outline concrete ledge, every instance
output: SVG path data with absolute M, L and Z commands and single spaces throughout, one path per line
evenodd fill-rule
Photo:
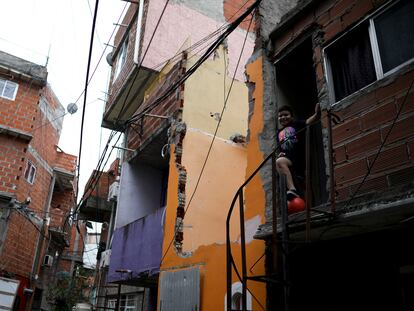
M 7 53 L 0 51 L 0 71 L 16 76 L 21 79 L 31 81 L 38 85 L 45 86 L 47 82 L 47 67 L 39 65 L 17 57 Z
M 2 134 L 12 136 L 23 140 L 29 142 L 33 137 L 32 135 L 26 132 L 13 128 L 2 125 L 0 125 L 0 134 Z

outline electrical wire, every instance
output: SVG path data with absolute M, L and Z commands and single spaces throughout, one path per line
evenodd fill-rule
M 378 150 L 368 168 L 367 172 L 350 198 L 346 203 L 344 208 L 347 209 L 354 198 L 366 181 L 368 176 L 370 175 L 371 171 L 383 148 L 386 142 L 400 115 L 405 104 L 411 89 L 414 83 L 413 79 L 407 91 L 394 119 Z
M 188 49 L 187 48 L 188 51 L 193 49 L 199 46 L 205 42 L 209 39 L 213 37 L 218 33 L 219 33 L 224 30 L 227 26 L 228 25 L 224 24 L 221 27 L 214 32 L 205 37 L 196 43 Z M 168 62 L 172 60 L 178 56 L 182 53 L 178 53 L 168 60 L 158 65 L 159 66 Z M 95 175 L 100 173 L 94 172 L 90 179 L 92 180 L 100 178 Z M 235 16 L 248 2 L 247 0 L 243 5 L 231 18 Z M 96 171 L 100 171 L 100 164 L 98 163 L 96 170 Z M 87 198 L 82 198 L 83 201 Z M 109 143 L 109 141 L 108 140 L 107 147 Z M 85 189 L 85 193 L 87 192 Z
M 216 40 L 214 42 L 200 58 L 192 67 L 187 70 L 185 74 L 172 85 L 160 96 L 150 105 L 143 109 L 143 110 L 126 121 L 124 125 L 126 126 L 132 122 L 136 121 L 140 119 L 147 113 L 156 107 L 172 94 L 199 68 L 214 52 L 219 45 L 223 43 L 223 42 L 238 26 L 256 7 L 260 4 L 261 0 L 256 0 L 248 9 L 233 22 L 226 27 L 226 31 Z
M 169 62 L 173 62 L 173 61 L 178 59 L 181 58 L 182 53 L 185 52 L 190 53 L 191 51 L 195 51 L 193 56 L 191 57 L 194 57 L 199 53 L 205 49 L 203 46 L 200 50 L 196 51 L 197 48 L 202 46 L 205 42 L 206 43 L 217 35 L 224 31 L 228 24 L 228 22 L 224 23 L 217 29 L 213 32 L 204 37 L 192 45 L 188 48 L 176 54 L 172 57 L 158 64 L 151 68 L 151 69 L 156 70 L 162 67 Z M 247 0 L 228 20 L 232 20 L 234 16 L 236 16 L 244 7 L 251 0 Z M 190 56 L 189 59 L 191 58 Z
M 134 80 L 134 82 L 136 78 L 142 65 L 143 60 L 144 60 L 147 53 L 157 30 L 162 18 L 165 11 L 169 2 L 169 0 L 167 0 L 165 4 L 162 12 L 159 18 L 155 28 L 148 45 L 143 57 L 142 58 L 140 63 L 138 67 L 138 70 L 135 75 Z M 93 188 L 95 188 L 98 183 L 99 179 L 102 174 L 99 163 L 98 162 L 98 167 L 96 171 L 98 172 L 96 177 L 96 181 L 94 184 Z M 130 93 L 132 86 L 132 82 L 131 86 L 128 91 L 127 95 L 119 113 L 117 117 L 117 121 L 119 118 L 124 108 L 126 102 Z M 76 211 L 79 209 L 81 202 L 77 205 Z M 110 139 L 109 141 L 108 139 L 107 147 L 108 147 Z M 82 201 L 86 200 L 83 197 L 81 201 Z M 113 130 L 111 134 L 115 132 Z M 95 175 L 92 179 L 94 179 Z M 103 157 L 100 158 L 103 159 Z M 111 151 L 112 152 L 113 148 Z
M 81 164 L 82 149 L 83 139 L 83 132 L 85 117 L 86 106 L 87 92 L 89 81 L 89 74 L 92 56 L 93 45 L 95 29 L 98 9 L 99 1 L 100 0 L 96 0 L 95 5 L 94 15 L 92 25 L 89 52 L 87 68 L 85 85 L 84 92 L 84 99 L 82 115 L 81 121 L 80 138 L 79 148 L 78 161 L 77 171 L 76 190 L 76 196 L 78 193 L 79 183 Z
M 144 61 L 148 51 L 154 38 L 163 16 L 168 5 L 170 0 L 167 0 L 164 6 L 153 32 L 145 51 L 142 58 L 141 59 L 137 70 L 131 83 L 127 93 L 126 94 L 125 99 L 122 105 L 115 122 L 116 125 L 119 121 L 120 117 L 124 111 L 129 96 L 136 79 L 137 79 L 139 73 L 142 67 L 142 65 Z
M 92 72 L 88 82 L 88 86 L 91 81 L 98 68 L 99 65 L 105 53 L 108 46 L 106 45 L 102 52 L 100 57 L 93 71 Z M 119 24 L 121 19 L 128 4 L 129 3 L 126 3 L 116 23 L 117 24 Z M 110 42 L 114 34 L 117 27 L 118 26 L 115 26 L 108 40 L 108 42 Z M 84 93 L 85 90 L 83 88 L 83 90 L 78 97 L 74 103 L 76 104 L 80 99 Z

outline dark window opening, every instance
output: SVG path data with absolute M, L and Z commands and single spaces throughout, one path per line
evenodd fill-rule
M 32 310 L 41 310 L 41 305 L 43 293 L 43 290 L 39 288 L 36 287 L 34 293 L 33 301 L 32 306 Z M 18 310 L 17 308 L 16 310 Z
M 383 70 L 385 72 L 389 71 L 412 58 L 414 55 L 414 1 L 405 0 L 397 4 L 376 18 L 374 20 L 376 32 Z
M 318 98 L 316 80 L 313 63 L 313 50 L 311 38 L 308 38 L 279 61 L 275 64 L 276 70 L 277 104 L 279 108 L 283 105 L 290 105 L 295 113 L 295 118 L 299 120 L 305 120 L 314 113 L 315 104 L 318 102 Z M 311 132 L 310 157 L 310 175 L 312 187 L 310 194 L 312 198 L 312 204 L 316 206 L 326 202 L 327 200 L 325 165 L 321 126 L 320 121 L 310 127 Z M 304 176 L 298 176 L 297 180 L 299 184 L 298 187 L 303 188 L 304 182 Z M 302 155 L 304 161 L 306 159 L 305 150 Z M 305 139 L 304 133 L 299 139 Z
M 339 42 L 328 49 L 327 50 L 329 57 L 335 95 L 335 100 L 338 101 L 362 88 L 375 81 L 376 79 L 375 67 L 368 32 L 368 24 L 366 24 L 344 36 Z
M 414 11 L 414 1 L 408 0 L 402 0 L 395 3 L 373 17 L 362 22 L 330 45 L 325 50 L 330 72 L 330 86 L 335 102 L 340 100 L 348 96 L 379 79 L 383 79 L 384 75 L 413 60 L 414 56 Z

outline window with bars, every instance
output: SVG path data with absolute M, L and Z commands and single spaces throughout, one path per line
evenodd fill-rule
M 138 295 L 136 294 L 124 294 L 126 295 L 121 295 L 119 303 L 119 310 L 122 311 L 134 311 L 138 310 Z M 116 307 L 116 303 L 117 299 L 116 298 L 112 298 L 107 300 L 107 308 L 110 309 L 115 309 Z
M 18 84 L 7 80 L 0 79 L 0 97 L 2 97 L 11 100 L 15 100 L 18 88 Z
M 340 100 L 396 71 L 403 66 L 414 61 L 414 1 L 406 0 L 401 0 L 371 16 L 324 48 L 327 65 L 329 86 L 335 102 Z

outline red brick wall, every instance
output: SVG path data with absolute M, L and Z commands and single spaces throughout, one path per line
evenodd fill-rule
M 103 172 L 99 175 L 101 176 L 98 181 L 98 185 L 96 182 L 97 174 L 98 174 L 96 170 L 94 170 L 89 179 L 85 187 L 85 191 L 89 189 L 85 194 L 85 196 L 89 196 L 90 195 L 96 197 L 107 198 L 109 189 L 110 181 L 109 173 L 105 172 Z M 96 183 L 96 186 L 92 189 L 89 187 L 93 187 Z
M 168 121 L 164 119 L 146 116 L 137 121 L 131 126 L 128 129 L 127 135 L 128 141 L 128 148 L 132 149 L 136 149 L 161 127 L 161 125 Z M 152 90 L 150 95 L 136 113 L 137 115 L 146 108 L 150 106 L 158 99 L 160 95 L 164 93 L 167 89 L 185 73 L 185 61 L 183 60 L 174 65 L 174 66 L 163 79 L 164 80 L 159 82 L 156 88 Z M 180 96 L 184 88 L 184 83 L 180 88 L 150 111 L 147 113 L 151 114 L 170 117 L 178 108 L 182 107 L 182 100 L 183 96 Z M 137 133 L 142 127 L 142 135 Z
M 27 143 L 23 141 L 9 137 L 5 135 L 0 134 L 0 191 L 5 192 L 11 193 L 15 194 L 23 171 L 25 167 L 25 160 L 27 149 Z
M 336 181 L 339 199 L 345 199 L 352 194 L 371 164 L 380 146 L 383 142 L 400 107 L 402 101 L 407 92 L 409 85 L 414 78 L 414 70 L 397 78 L 389 84 L 378 88 L 369 94 L 360 95 L 349 107 L 339 110 L 338 114 L 343 118 L 344 122 L 333 127 L 333 140 Z M 397 176 L 412 169 L 414 165 L 414 151 L 413 147 L 414 137 L 414 92 L 412 89 L 408 96 L 400 115 L 371 171 L 368 180 L 359 193 L 374 191 L 383 191 L 399 185 Z M 403 178 L 400 185 L 407 181 Z
M 56 146 L 60 135 L 39 108 L 40 93 L 44 96 L 53 110 L 57 110 L 61 105 L 48 85 L 42 89 L 29 83 L 21 81 L 13 81 L 20 85 L 14 102 L 0 98 L 0 124 L 33 134 L 33 139 L 28 143 L 17 138 L 0 134 L 0 191 L 14 194 L 19 202 L 24 202 L 27 197 L 31 197 L 31 202 L 27 207 L 42 219 L 52 177 L 51 169 L 56 165 L 73 172 L 76 164 L 76 157 L 56 152 Z M 12 210 L 8 223 L 7 235 L 0 258 L 0 269 L 19 275 L 28 277 L 31 272 L 39 233 L 30 221 L 15 210 Z M 51 209 L 51 223 L 62 225 L 63 219 L 62 214 L 68 212 L 73 202 L 73 192 L 55 195 L 51 206 L 59 204 L 64 212 Z M 29 160 L 36 168 L 36 175 L 33 185 L 24 178 L 25 169 Z M 40 260 L 44 257 L 40 255 Z
M 76 171 L 77 157 L 73 155 L 67 154 L 63 152 L 57 151 L 54 163 L 54 168 L 60 168 L 72 173 L 75 173 Z
M 256 1 L 252 0 L 224 0 L 223 3 L 224 16 L 226 21 L 228 22 L 232 22 L 245 12 L 247 8 L 248 8 Z M 239 29 L 240 28 L 247 30 L 249 27 L 250 22 L 249 17 L 239 25 Z M 255 22 L 253 21 L 250 27 L 250 31 L 254 32 L 255 26 Z
M 0 258 L 0 269 L 22 276 L 28 277 L 31 271 L 33 262 L 38 233 L 34 228 L 27 220 L 27 219 L 15 211 L 13 211 L 10 216 L 9 221 L 9 225 L 7 231 L 7 237 Z
M 409 68 L 404 71 L 378 81 L 368 87 L 368 91 L 358 92 L 352 96 L 352 100 L 345 100 L 346 104 L 335 105 L 332 110 L 343 120 L 338 124 L 333 124 L 332 135 L 335 180 L 338 200 L 345 200 L 352 195 L 366 173 L 387 133 L 414 77 L 414 71 Z M 318 90 L 322 100 L 329 106 L 327 102 L 327 85 L 322 50 L 324 46 L 378 8 L 384 1 L 329 0 L 319 2 L 309 7 L 304 15 L 275 37 L 273 44 L 275 52 L 275 57 L 279 56 L 306 31 L 313 28 L 314 66 L 317 80 Z M 403 109 L 374 166 L 367 180 L 359 192 L 361 194 L 372 192 L 391 192 L 394 186 L 399 187 L 413 176 L 414 168 L 414 91 L 411 90 Z M 326 128 L 326 120 L 322 120 Z
M 70 212 L 71 208 L 75 206 L 73 191 L 66 191 L 62 192 L 54 190 L 50 208 L 50 216 L 51 218 L 50 223 L 50 227 L 60 228 L 63 226 L 67 216 Z
M 32 83 L 14 79 L 13 82 L 18 83 L 19 87 L 14 101 L 8 100 L 0 97 L 0 125 L 11 127 L 26 132 L 30 132 L 35 122 L 40 90 L 39 86 L 33 85 Z
M 136 29 L 137 31 L 136 19 L 132 19 L 138 7 L 136 4 L 131 3 L 123 20 L 121 24 L 128 25 L 133 24 L 129 32 L 128 39 L 128 43 L 127 54 L 125 62 L 119 74 L 114 81 L 115 68 L 116 70 L 117 56 L 113 60 L 110 82 L 110 93 L 106 107 L 105 111 L 108 111 L 123 85 L 125 81 L 128 77 L 134 67 L 134 59 L 135 39 Z M 125 27 L 119 27 L 114 40 L 114 44 L 116 47 L 120 47 L 120 43 L 127 28 Z

